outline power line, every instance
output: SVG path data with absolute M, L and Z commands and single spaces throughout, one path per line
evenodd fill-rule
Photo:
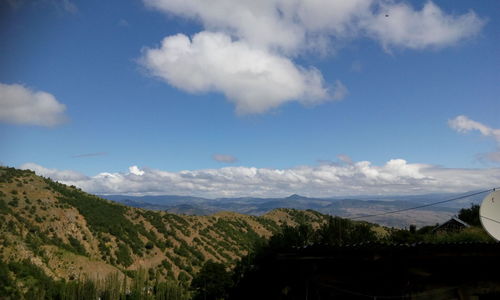
M 494 188 L 490 189 L 474 193 L 449 199 L 431 203 L 426 204 L 418 206 L 407 208 L 390 211 L 376 214 L 363 215 L 361 216 L 347 218 L 353 220 L 357 219 L 368 218 L 379 216 L 403 212 L 406 211 L 418 209 L 435 205 L 445 203 L 462 199 L 481 194 L 492 191 L 494 191 L 498 188 Z
M 494 220 L 496 219 L 489 218 L 485 216 L 480 215 L 480 217 L 491 221 L 494 222 L 499 223 L 500 225 L 500 221 Z

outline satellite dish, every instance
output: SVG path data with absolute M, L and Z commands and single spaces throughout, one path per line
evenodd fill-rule
M 496 190 L 487 195 L 484 199 L 480 207 L 479 214 L 481 223 L 483 227 L 492 237 L 498 241 L 500 241 L 500 190 Z

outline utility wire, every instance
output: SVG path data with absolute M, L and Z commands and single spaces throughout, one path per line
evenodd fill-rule
M 495 222 L 500 224 L 500 222 L 491 218 L 486 217 L 481 215 L 480 217 L 491 221 L 494 222 Z
M 435 205 L 445 203 L 462 199 L 481 194 L 492 191 L 494 191 L 499 188 L 497 187 L 498 188 L 494 188 L 474 193 L 449 199 L 431 203 L 426 204 L 418 206 L 407 208 L 390 211 L 381 213 L 365 215 L 354 217 L 347 218 L 351 220 L 366 218 L 370 218 L 373 217 L 386 215 L 391 214 L 398 213 L 406 211 L 418 209 Z

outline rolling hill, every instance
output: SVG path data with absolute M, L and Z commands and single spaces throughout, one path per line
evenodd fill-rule
M 131 207 L 88 194 L 73 186 L 67 186 L 36 175 L 31 171 L 0 167 L 0 258 L 3 263 L 28 261 L 42 270 L 45 274 L 54 279 L 74 280 L 82 277 L 103 278 L 110 274 L 130 275 L 140 269 L 146 270 L 150 276 L 188 282 L 206 260 L 232 265 L 261 241 L 276 233 L 284 223 L 293 226 L 305 222 L 317 226 L 325 222 L 328 216 L 312 211 L 301 211 L 290 209 L 275 209 L 259 217 L 230 212 L 221 212 L 208 216 L 191 216 Z

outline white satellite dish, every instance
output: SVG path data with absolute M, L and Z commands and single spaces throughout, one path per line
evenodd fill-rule
M 480 207 L 479 214 L 481 223 L 483 227 L 492 237 L 498 241 L 500 241 L 500 190 L 496 190 L 487 195 L 484 199 Z

